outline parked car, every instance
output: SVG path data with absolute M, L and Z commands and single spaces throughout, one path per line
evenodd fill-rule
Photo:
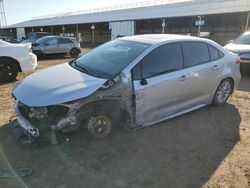
M 102 137 L 108 135 L 117 124 L 122 124 L 128 131 L 152 125 L 211 104 L 218 105 L 223 105 L 238 86 L 241 76 L 239 69 L 239 59 L 237 55 L 229 52 L 211 40 L 187 36 L 173 35 L 140 35 L 121 38 L 104 44 L 75 60 L 43 70 L 37 72 L 27 78 L 13 89 L 13 95 L 16 101 L 15 106 L 16 117 L 20 127 L 34 138 L 38 138 L 46 128 L 49 132 L 52 129 L 62 133 L 74 130 L 80 127 L 86 127 L 95 137 Z
M 51 36 L 47 36 L 38 40 L 33 43 L 32 48 L 33 51 L 37 56 L 42 57 L 43 57 L 50 54 L 63 54 L 63 55 L 67 54 L 74 58 L 78 57 L 81 52 L 80 44 L 76 39 L 76 38 L 69 37 Z
M 33 43 L 37 40 L 41 38 L 46 36 L 50 36 L 52 34 L 48 32 L 30 32 L 26 38 L 23 38 L 25 39 L 21 42 L 24 43 Z
M 37 64 L 37 59 L 36 55 L 32 53 L 31 46 L 32 45 L 22 44 L 13 44 L 0 40 L 0 82 L 6 82 L 14 80 L 19 72 L 23 72 L 30 71 L 36 68 Z
M 0 36 L 0 40 L 1 40 L 11 43 L 21 43 L 16 39 L 11 37 L 5 36 Z
M 248 64 L 250 64 L 250 32 L 246 32 L 244 33 L 234 40 L 230 41 L 230 43 L 225 46 L 225 48 L 232 52 L 233 52 L 239 55 L 241 60 L 241 63 Z

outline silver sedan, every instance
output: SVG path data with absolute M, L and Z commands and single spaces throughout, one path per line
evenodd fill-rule
M 239 69 L 239 56 L 228 51 L 216 43 L 210 40 L 187 36 L 173 35 L 140 35 L 121 38 L 104 44 L 70 63 L 59 65 L 35 73 L 27 78 L 13 89 L 13 95 L 16 100 L 15 110 L 18 122 L 22 128 L 35 137 L 39 137 L 39 127 L 32 121 L 37 118 L 37 122 L 52 119 L 53 130 L 64 132 L 85 126 L 95 137 L 102 137 L 108 135 L 111 131 L 114 124 L 122 124 L 128 131 L 151 125 L 161 121 L 175 117 L 211 104 L 219 106 L 224 104 L 232 93 L 237 89 L 241 76 Z M 50 125 L 47 121 L 46 126 Z

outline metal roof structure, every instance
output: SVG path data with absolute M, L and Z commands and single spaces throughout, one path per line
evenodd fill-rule
M 70 12 L 62 14 L 52 15 L 37 17 L 31 20 L 7 26 L 6 28 L 19 28 L 32 27 L 49 26 L 60 25 L 81 24 L 88 23 L 109 22 L 113 21 L 136 20 L 147 19 L 162 18 L 175 17 L 192 16 L 199 15 L 220 14 L 224 13 L 245 12 L 250 11 L 250 0 L 158 0 L 141 3 L 138 3 L 126 5 L 111 7 L 79 11 L 77 12 Z

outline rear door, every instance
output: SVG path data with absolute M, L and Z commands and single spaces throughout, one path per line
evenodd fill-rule
M 73 48 L 74 44 L 73 41 L 67 38 L 59 38 L 59 48 L 61 53 L 69 53 L 69 51 Z
M 214 93 L 214 91 L 217 87 L 219 83 L 221 74 L 222 74 L 224 63 L 223 53 L 211 45 L 204 42 L 198 42 L 200 41 L 195 42 L 183 42 L 184 64 L 185 69 L 189 71 L 190 77 L 186 79 L 192 79 L 193 88 L 190 94 L 190 102 L 189 107 L 193 107 L 197 105 L 203 105 L 211 103 Z
M 192 88 L 192 79 L 186 79 L 184 75 L 188 75 L 187 70 L 183 69 L 183 57 L 181 43 L 172 43 L 170 44 L 165 44 L 157 48 L 151 52 L 140 62 L 136 66 L 132 71 L 133 82 L 134 86 L 135 99 L 136 107 L 136 122 L 138 126 L 146 126 L 153 123 L 163 119 L 173 114 L 183 110 L 185 108 L 185 104 L 190 98 L 190 91 Z

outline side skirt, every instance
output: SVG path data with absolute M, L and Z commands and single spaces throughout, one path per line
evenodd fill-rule
M 186 110 L 181 111 L 177 113 L 170 115 L 156 121 L 153 121 L 142 125 L 138 125 L 134 128 L 128 130 L 131 131 L 132 131 L 147 127 L 152 126 L 158 123 L 171 119 L 176 117 L 190 112 L 201 108 L 208 105 L 209 104 L 201 104 L 196 106 L 195 106 Z

